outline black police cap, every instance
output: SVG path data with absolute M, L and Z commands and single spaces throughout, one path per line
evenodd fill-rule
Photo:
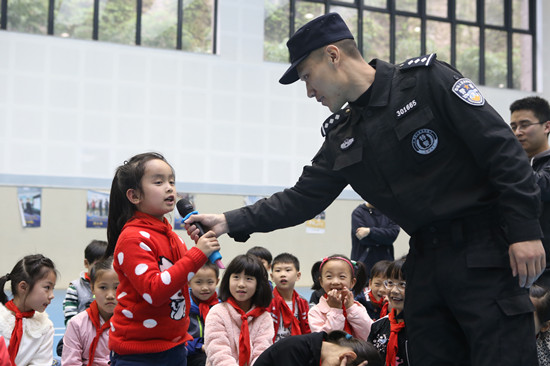
M 298 80 L 299 78 L 296 68 L 311 52 L 326 45 L 345 39 L 355 39 L 346 24 L 338 13 L 330 13 L 316 18 L 312 20 L 297 30 L 293 36 L 288 40 L 287 45 L 289 52 L 291 65 L 278 82 L 282 84 L 290 84 Z

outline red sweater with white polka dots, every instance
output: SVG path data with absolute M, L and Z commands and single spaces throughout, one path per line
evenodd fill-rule
M 113 266 L 119 277 L 120 283 L 117 290 L 118 303 L 111 319 L 111 327 L 109 335 L 109 348 L 119 354 L 157 353 L 170 349 L 193 338 L 188 334 L 190 301 L 188 287 L 188 281 L 207 259 L 203 252 L 194 247 L 188 251 L 184 242 L 172 229 L 171 225 L 164 218 L 164 222 L 142 212 L 136 212 L 135 216 L 125 224 L 116 245 Z

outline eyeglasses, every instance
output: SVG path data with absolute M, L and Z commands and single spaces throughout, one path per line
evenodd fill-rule
M 406 287 L 406 281 L 396 282 L 390 280 L 386 280 L 385 282 L 384 280 L 384 286 L 389 290 L 391 290 L 393 287 L 397 286 L 398 289 L 404 291 Z
M 524 131 L 529 127 L 533 125 L 542 124 L 546 122 L 537 122 L 531 123 L 527 122 L 523 122 L 518 125 L 514 123 L 511 123 L 510 126 L 512 130 L 514 132 L 519 129 Z

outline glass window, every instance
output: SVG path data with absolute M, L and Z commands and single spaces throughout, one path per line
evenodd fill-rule
M 7 7 L 8 11 L 7 30 L 29 33 L 47 35 L 48 16 L 49 0 L 9 0 Z
M 487 29 L 485 32 L 485 41 L 486 45 L 485 50 L 485 85 L 501 88 L 507 87 L 507 55 L 506 32 L 502 31 L 492 30 Z
M 512 0 L 512 27 L 516 29 L 520 29 L 527 30 L 529 29 L 529 0 Z
M 426 13 L 429 15 L 441 17 L 447 17 L 448 15 L 448 11 L 447 0 L 426 0 Z
M 469 21 L 475 22 L 477 17 L 476 6 L 476 0 L 456 0 L 456 7 L 455 11 L 456 13 L 456 18 L 460 20 Z
M 358 40 L 358 26 L 357 9 L 346 7 L 332 6 L 330 9 L 331 12 L 336 12 L 340 14 L 343 19 L 350 30 L 356 41 Z
M 107 41 L 125 44 L 135 44 L 136 26 L 136 0 L 99 0 L 99 24 L 98 39 L 101 41 Z
M 467 77 L 477 84 L 479 81 L 479 37 L 480 35 L 478 27 L 462 25 L 458 25 L 456 33 L 457 40 L 456 41 L 456 68 L 466 77 Z
M 363 52 L 364 58 L 368 61 L 374 58 L 378 58 L 386 61 L 390 59 L 390 18 L 388 14 L 377 12 L 364 11 L 363 22 Z
M 288 0 L 273 0 L 265 3 L 264 16 L 264 59 L 270 61 L 280 62 L 284 63 L 289 61 L 288 51 L 286 46 L 289 36 L 289 27 L 290 5 Z
M 485 0 L 485 23 L 488 24 L 502 26 L 504 25 L 504 0 Z
M 142 2 L 141 35 L 141 44 L 147 46 L 165 48 L 176 48 L 177 40 L 177 2 L 170 0 L 151 0 Z
M 525 91 L 533 91 L 533 76 L 532 72 L 533 68 L 532 51 L 532 45 L 533 39 L 531 35 L 523 34 L 514 34 L 512 38 L 513 48 L 512 46 L 513 69 L 512 73 L 513 81 L 513 88 Z
M 92 39 L 93 31 L 93 6 L 94 0 L 56 0 L 55 15 L 54 24 L 55 22 L 54 35 L 69 38 L 88 39 Z
M 432 21 L 428 20 L 426 24 L 426 53 L 437 53 L 437 59 L 450 63 L 451 61 L 450 37 L 451 31 L 451 26 L 449 22 Z
M 406 11 L 416 13 L 418 12 L 418 1 L 416 0 L 400 0 L 395 2 L 396 10 L 401 11 Z
M 387 7 L 387 0 L 364 0 L 364 5 L 369 6 L 381 8 L 386 9 Z
M 214 25 L 215 19 L 214 14 L 215 0 L 184 0 L 182 32 L 182 49 L 187 51 L 203 53 L 213 53 L 214 33 Z M 175 1 L 169 0 L 170 4 Z
M 420 55 L 420 41 L 421 23 L 419 18 L 413 17 L 396 16 L 396 43 L 395 58 L 397 63 L 401 62 L 409 58 Z
M 296 4 L 295 29 L 296 30 L 307 23 L 311 20 L 321 15 L 325 14 L 324 5 L 319 3 L 314 3 L 303 1 L 297 1 Z

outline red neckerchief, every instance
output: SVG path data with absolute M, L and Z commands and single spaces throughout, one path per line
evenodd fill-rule
M 373 294 L 371 289 L 369 292 L 368 290 L 368 295 L 371 303 L 372 303 L 377 307 L 381 309 L 383 308 L 384 304 L 388 302 L 386 300 L 383 296 L 380 300 L 376 300 L 375 296 Z
M 8 348 L 8 352 L 10 356 L 10 360 L 13 365 L 16 366 L 15 359 L 19 349 L 23 334 L 23 318 L 30 318 L 34 316 L 35 312 L 34 310 L 27 312 L 21 312 L 11 299 L 4 305 L 7 309 L 15 313 L 15 325 L 11 335 L 10 342 Z
M 91 277 L 90 279 L 89 273 L 85 272 L 87 273 L 84 273 L 84 276 L 85 280 L 88 280 L 86 281 L 91 282 Z
M 387 344 L 386 355 L 386 366 L 396 366 L 396 360 L 398 348 L 398 334 L 405 326 L 405 322 L 397 322 L 396 317 L 396 310 L 393 308 L 389 314 L 390 328 L 390 336 Z
M 345 319 L 344 330 L 347 333 L 351 335 L 353 335 L 353 330 L 350 324 L 347 319 L 347 312 L 344 301 L 342 301 L 342 305 L 343 315 Z M 322 296 L 326 299 L 328 298 L 328 295 L 326 293 Z
M 388 301 L 385 301 L 384 304 L 381 309 L 380 314 L 380 318 L 384 317 L 384 316 L 388 315 L 389 304 Z
M 100 316 L 98 307 L 95 299 L 90 305 L 90 306 L 86 311 L 96 330 L 96 334 L 90 346 L 88 365 L 92 365 L 94 358 L 99 339 L 103 332 L 109 329 L 109 322 L 107 321 L 104 322 L 103 326 L 100 325 Z
M 292 301 L 292 309 L 290 309 L 286 302 L 279 292 L 276 286 L 273 291 L 272 310 L 273 314 L 280 315 L 282 323 L 287 330 L 290 326 L 291 331 L 291 335 L 301 335 L 301 330 L 299 322 L 295 315 L 295 304 L 297 303 L 299 296 L 297 292 L 293 290 Z M 277 332 L 277 328 L 275 331 Z
M 241 316 L 241 329 L 239 339 L 239 366 L 243 366 L 249 363 L 251 354 L 250 339 L 248 323 L 248 317 L 256 318 L 262 314 L 267 310 L 265 308 L 257 307 L 247 313 L 244 312 L 237 304 L 233 297 L 229 297 L 227 301 Z
M 214 292 L 212 296 L 208 299 L 204 301 L 200 301 L 197 299 L 199 309 L 199 313 L 202 319 L 205 320 L 211 307 L 219 303 L 218 297 L 216 292 Z

